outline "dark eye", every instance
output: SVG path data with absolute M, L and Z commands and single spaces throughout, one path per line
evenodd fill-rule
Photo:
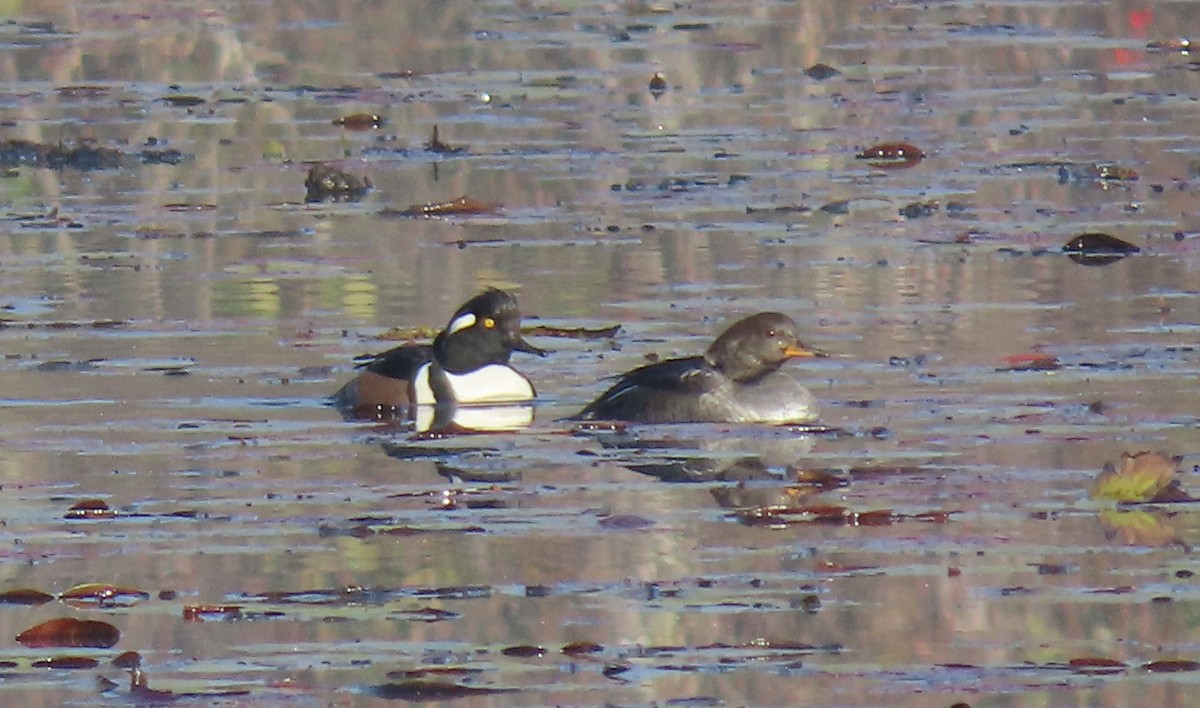
M 776 330 L 774 329 L 771 329 L 767 330 L 766 335 L 768 338 L 772 338 L 776 336 Z

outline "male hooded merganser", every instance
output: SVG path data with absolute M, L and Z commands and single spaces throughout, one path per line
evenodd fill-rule
M 656 423 L 698 422 L 743 423 L 807 423 L 816 419 L 818 408 L 814 395 L 779 369 L 787 359 L 803 357 L 826 357 L 825 353 L 805 346 L 798 340 L 796 323 L 786 315 L 766 311 L 738 321 L 717 338 L 704 355 L 668 360 L 634 369 L 574 417 L 585 420 L 619 420 Z
M 341 388 L 332 398 L 333 405 L 350 418 L 411 417 L 414 405 L 434 405 L 523 402 L 535 398 L 534 388 L 527 378 L 507 365 L 512 352 L 519 351 L 545 356 L 546 352 L 525 341 L 520 332 L 520 313 L 515 296 L 493 288 L 474 297 L 459 308 L 430 345 L 408 344 L 386 351 L 365 364 L 361 373 Z

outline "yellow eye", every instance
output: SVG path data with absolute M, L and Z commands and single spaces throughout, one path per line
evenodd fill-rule
M 491 329 L 495 327 L 496 323 L 493 318 L 487 317 L 489 318 L 484 318 L 482 323 L 484 328 Z

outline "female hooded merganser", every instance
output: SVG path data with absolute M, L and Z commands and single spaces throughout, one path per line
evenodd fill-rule
M 698 422 L 743 423 L 807 423 L 816 419 L 818 408 L 814 395 L 779 369 L 787 359 L 803 357 L 826 357 L 826 353 L 807 347 L 799 341 L 796 332 L 798 325 L 790 318 L 780 313 L 764 312 L 739 320 L 717 338 L 704 355 L 668 360 L 634 369 L 574 417 L 583 420 L 619 420 L 656 423 Z
M 363 371 L 334 394 L 332 402 L 345 415 L 356 418 L 411 417 L 413 406 L 519 402 L 533 400 L 535 390 L 527 378 L 508 365 L 512 351 L 521 351 L 546 357 L 546 352 L 525 341 L 520 332 L 520 313 L 515 296 L 493 288 L 476 296 L 460 307 L 430 345 L 403 345 L 382 353 L 363 366 Z

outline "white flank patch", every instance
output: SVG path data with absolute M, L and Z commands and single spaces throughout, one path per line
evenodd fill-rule
M 429 378 L 431 363 L 426 363 L 419 368 L 413 378 L 411 383 L 412 389 L 412 399 L 415 404 L 420 405 L 432 405 L 436 403 L 435 397 L 429 382 Z
M 477 321 L 476 315 L 468 312 L 459 316 L 450 322 L 446 329 L 448 334 L 452 334 L 475 325 Z

